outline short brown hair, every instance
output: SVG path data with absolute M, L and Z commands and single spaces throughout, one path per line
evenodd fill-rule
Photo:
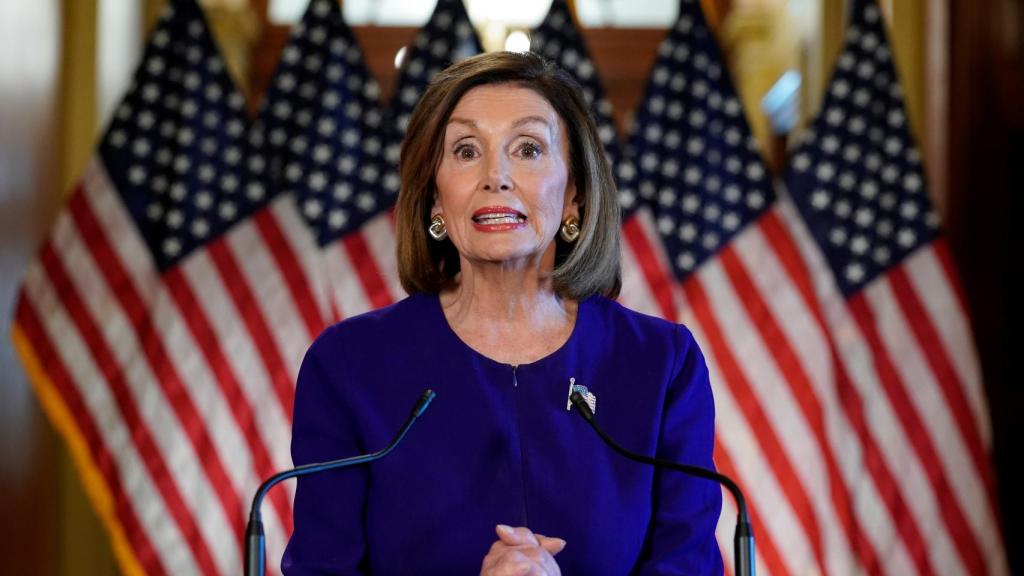
M 574 179 L 581 222 L 579 238 L 570 245 L 556 238 L 556 259 L 552 277 L 554 291 L 561 297 L 579 300 L 598 293 L 613 298 L 617 296 L 621 285 L 619 242 L 620 217 L 615 184 L 594 121 L 582 96 L 582 89 L 574 79 L 553 63 L 534 53 L 497 52 L 481 54 L 452 65 L 434 78 L 411 115 L 401 150 L 401 189 L 396 207 L 398 270 L 402 285 L 409 294 L 420 292 L 437 293 L 452 283 L 460 268 L 459 257 L 451 241 L 433 242 L 426 232 L 436 191 L 435 176 L 442 157 L 445 130 L 451 114 L 461 98 L 472 88 L 483 85 L 510 83 L 531 89 L 546 99 L 556 111 L 565 127 L 569 141 L 570 177 Z

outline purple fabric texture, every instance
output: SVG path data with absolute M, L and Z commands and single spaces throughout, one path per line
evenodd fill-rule
M 343 321 L 325 331 L 309 349 L 298 376 L 291 455 L 297 465 L 377 451 L 388 443 L 425 387 L 437 391 L 437 398 L 394 452 L 374 464 L 299 479 L 295 501 L 295 529 L 283 558 L 285 575 L 328 574 L 478 574 L 499 522 L 566 539 L 567 547 L 556 557 L 563 574 L 722 574 L 722 560 L 713 534 L 722 504 L 718 484 L 628 461 L 608 448 L 582 418 L 566 409 L 570 377 L 597 396 L 596 419 L 609 434 L 630 450 L 712 468 L 714 405 L 703 356 L 687 328 L 634 312 L 608 299 L 593 297 L 580 303 L 575 328 L 565 345 L 537 362 L 515 366 L 495 362 L 470 348 L 449 328 L 436 295 L 417 294 L 388 307 Z

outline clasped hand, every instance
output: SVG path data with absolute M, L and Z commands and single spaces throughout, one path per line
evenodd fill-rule
M 495 530 L 499 538 L 491 547 L 482 564 L 481 576 L 560 576 L 561 572 L 554 558 L 566 545 L 566 540 L 535 534 L 525 527 L 512 527 L 504 525 L 498 525 Z

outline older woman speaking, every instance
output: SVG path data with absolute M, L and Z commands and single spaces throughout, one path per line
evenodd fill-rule
M 619 291 L 619 215 L 611 172 L 579 86 L 562 71 L 534 54 L 490 53 L 460 62 L 436 76 L 411 117 L 401 155 L 401 188 L 397 209 L 399 275 L 409 297 L 391 306 L 340 322 L 323 333 L 308 351 L 297 383 L 292 450 L 295 465 L 367 452 L 385 444 L 407 414 L 408 403 L 429 385 L 439 398 L 396 452 L 371 466 L 300 479 L 295 497 L 295 528 L 282 564 L 286 574 L 721 574 L 722 560 L 713 534 L 722 504 L 716 484 L 639 465 L 612 453 L 566 403 L 572 390 L 584 392 L 606 430 L 632 450 L 712 468 L 714 408 L 705 361 L 687 328 L 631 311 L 611 300 Z

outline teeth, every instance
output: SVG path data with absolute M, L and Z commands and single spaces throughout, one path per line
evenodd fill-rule
M 480 223 L 491 224 L 513 224 L 521 222 L 526 218 L 515 215 L 503 214 L 488 214 L 479 216 L 475 220 Z
M 494 217 L 484 217 L 479 219 L 480 223 L 493 224 L 514 224 L 519 222 L 521 220 L 517 217 L 511 216 L 498 216 Z

